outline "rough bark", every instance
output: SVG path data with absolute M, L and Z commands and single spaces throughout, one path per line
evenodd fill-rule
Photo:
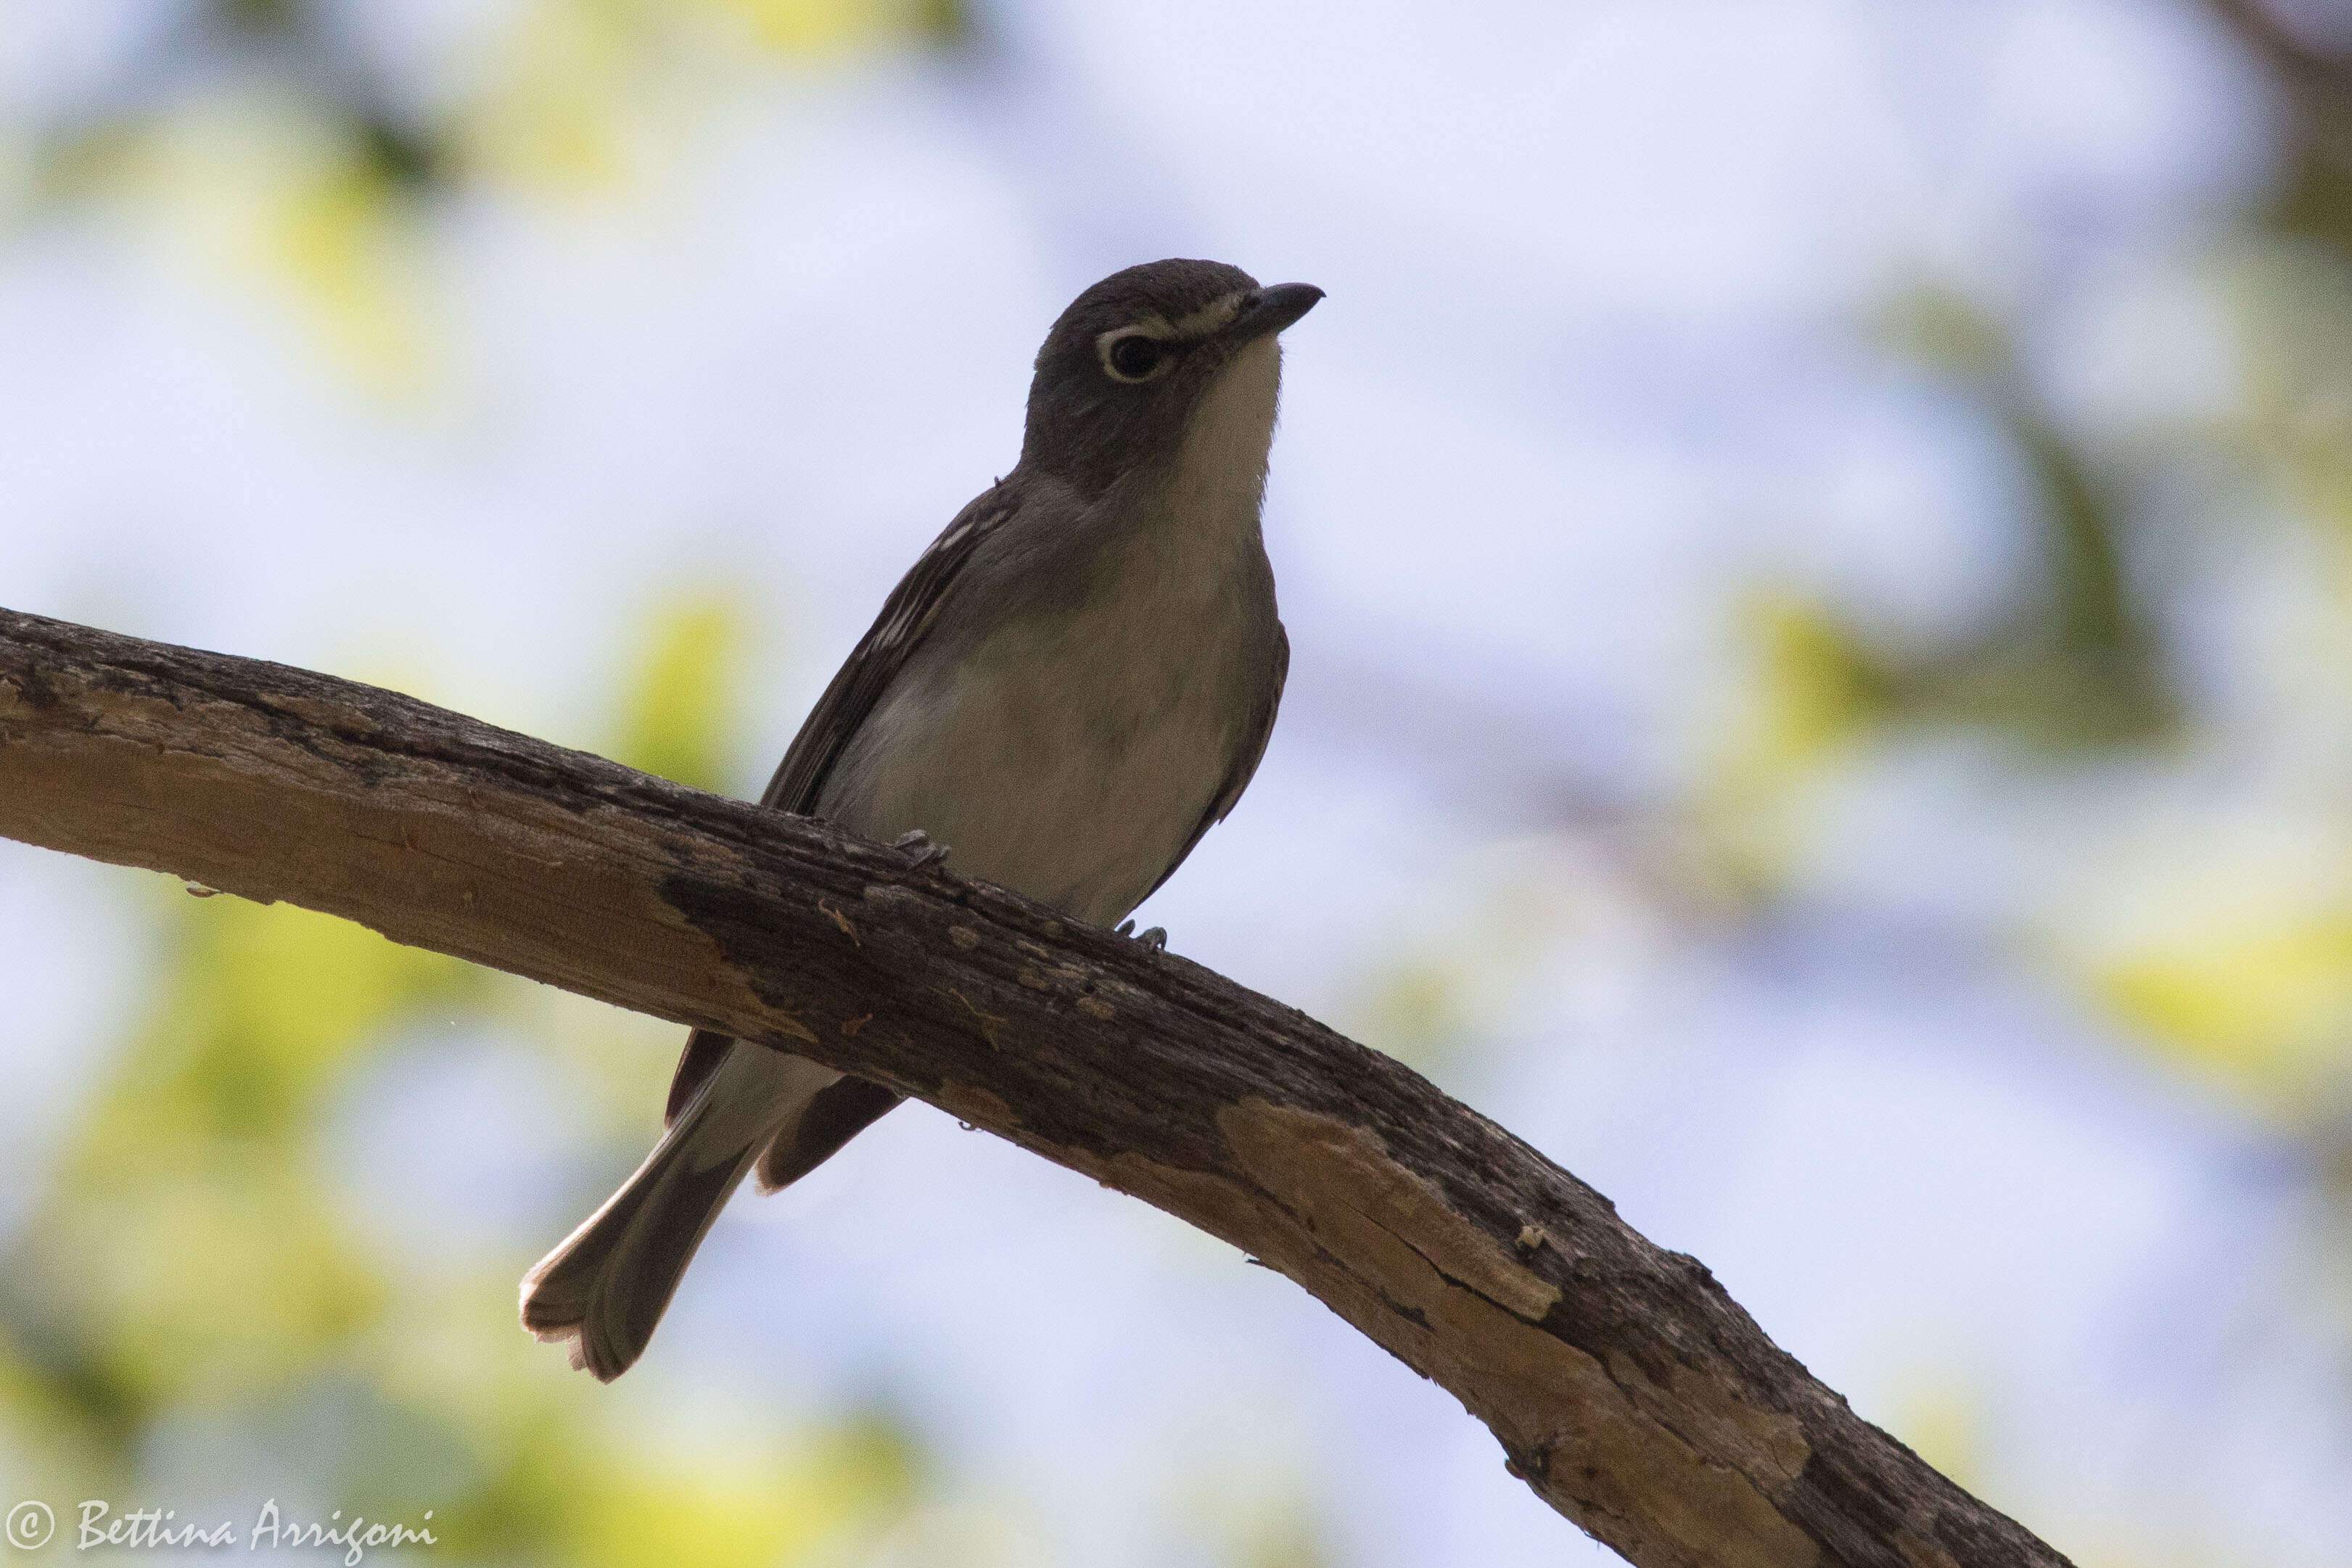
M 370 686 L 0 611 L 0 833 L 71 853 L 158 870 L 259 901 L 282 900 L 361 922 L 390 936 L 667 1019 L 794 1051 L 910 1094 L 1202 1228 L 1286 1274 L 1415 1370 L 1447 1387 L 1499 1437 L 1511 1469 L 1560 1512 L 1644 1568 L 1833 1564 L 1927 1568 L 2063 1563 L 2062 1556 L 1934 1471 L 1775 1347 L 1696 1260 L 1656 1248 L 1620 1220 L 1606 1198 L 1402 1066 L 1188 961 L 1055 916 L 1036 904 L 806 820 L 705 794 Z

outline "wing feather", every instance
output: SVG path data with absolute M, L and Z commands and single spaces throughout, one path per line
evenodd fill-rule
M 764 805 L 805 814 L 814 810 L 833 768 L 851 738 L 868 717 L 940 612 L 949 590 L 983 540 L 1002 528 L 1019 508 L 992 488 L 966 507 L 937 538 L 888 596 L 871 627 L 838 671 L 793 742 L 761 799 Z
M 1179 868 L 1212 827 L 1228 816 L 1253 778 L 1264 756 L 1273 728 L 1286 681 L 1290 651 L 1286 632 L 1277 620 L 1269 672 L 1244 737 L 1218 790 L 1194 829 L 1145 896 L 1156 892 Z
M 1001 484 L 982 495 L 961 511 L 934 540 L 886 600 L 874 622 L 837 672 L 798 733 L 762 796 L 763 805 L 803 814 L 812 813 L 844 750 L 883 697 L 937 616 L 950 588 L 983 540 L 1001 528 L 1019 509 Z M 673 1080 L 665 1115 L 666 1124 L 673 1120 L 724 1058 L 730 1038 L 697 1030 L 690 1034 Z

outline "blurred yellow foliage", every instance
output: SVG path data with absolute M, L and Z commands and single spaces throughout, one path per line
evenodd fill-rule
M 2352 1040 L 2352 910 L 2235 930 L 2208 925 L 2105 967 L 2095 977 L 2102 996 L 2115 1010 L 2163 1049 L 2198 1066 L 2218 1072 L 2293 1120 L 2299 1110 L 2335 1109 L 2323 1096 L 2315 1105 L 2313 1092 L 2326 1076 L 2340 1072 Z
M 240 83 L 150 120 L 87 139 L 54 162 L 51 184 L 62 193 L 111 197 L 199 272 L 257 286 L 341 373 L 372 394 L 404 398 L 425 390 L 434 369 L 435 310 L 407 196 L 352 129 L 297 97 Z
M 1897 1437 L 1943 1475 L 1969 1490 L 1980 1490 L 1986 1483 L 1985 1458 L 1988 1450 L 1987 1415 L 1976 1395 L 1962 1383 L 1940 1379 L 1934 1383 L 1916 1383 L 1906 1393 L 1890 1427 Z
M 691 1464 L 635 1461 L 600 1477 L 571 1517 L 569 1531 L 582 1561 L 688 1563 L 711 1568 L 759 1568 L 811 1561 L 848 1535 L 868 1533 L 907 1496 L 913 1479 L 905 1442 L 880 1427 L 850 1426 L 788 1452 L 755 1448 Z
M 679 131 L 697 125 L 719 99 L 752 86 L 775 64 L 827 65 L 952 38 L 962 27 L 958 8 L 939 0 L 709 0 L 676 5 L 655 0 L 541 0 L 529 8 L 498 51 L 484 89 L 462 107 L 451 128 L 473 169 L 523 186 L 582 194 L 628 185 L 670 162 Z
M 1235 1568 L 1328 1568 L 1334 1560 L 1324 1545 L 1317 1521 L 1306 1505 L 1307 1487 L 1297 1478 L 1285 1477 L 1279 1485 L 1268 1485 L 1264 1498 L 1237 1533 L 1230 1551 Z
M 925 16 L 921 7 L 908 3 L 878 3 L 875 0 L 705 0 L 717 10 L 740 19 L 759 47 L 787 57 L 823 57 L 885 45 L 902 44 L 921 36 Z
M 515 1281 L 530 1257 L 437 1246 L 419 1269 L 352 1207 L 331 1145 L 354 1071 L 417 1030 L 561 1030 L 566 1051 L 583 1026 L 577 1010 L 538 1006 L 539 990 L 301 909 L 172 892 L 159 921 L 160 977 L 144 1022 L 64 1144 L 28 1218 L 0 1259 L 0 1449 L 37 1455 L 32 1481 L 55 1496 L 126 1496 L 181 1483 L 154 1456 L 199 1433 L 265 1467 L 229 1484 L 299 1487 L 377 1519 L 434 1514 L 437 1560 L 643 1564 L 783 1565 L 851 1561 L 910 1503 L 921 1484 L 916 1449 L 896 1427 L 866 1415 L 775 1415 L 731 1435 L 723 1452 L 681 1452 L 631 1406 L 663 1373 L 641 1367 L 627 1389 L 605 1390 L 513 1325 Z M 730 705 L 740 689 L 741 613 L 721 599 L 682 594 L 654 613 L 621 724 L 643 758 L 702 782 L 720 781 Z
M 354 158 L 285 193 L 263 241 L 268 260 L 288 282 L 330 355 L 368 390 L 389 396 L 416 392 L 427 379 L 428 312 L 415 284 L 422 269 L 397 190 L 385 173 Z
M 659 603 L 649 617 L 622 706 L 614 758 L 629 766 L 701 789 L 724 791 L 734 783 L 748 680 L 749 616 L 740 601 L 730 594 L 689 590 Z
M 208 1102 L 200 1124 L 276 1135 L 313 1107 L 321 1082 L 390 1020 L 413 1009 L 463 1001 L 480 990 L 483 974 L 457 959 L 395 944 L 362 926 L 282 904 L 263 905 L 228 897 L 213 900 L 174 923 L 174 968 L 195 981 L 156 1024 L 141 1084 L 155 1085 L 157 1061 L 184 1061 Z
M 628 170 L 626 115 L 638 99 L 631 85 L 647 43 L 640 6 L 561 0 L 534 5 L 499 53 L 489 89 L 471 104 L 457 128 L 475 168 L 516 183 L 576 192 L 610 186 Z
M 53 1301 L 75 1318 L 110 1383 L 147 1399 L 228 1396 L 302 1375 L 327 1346 L 365 1325 L 383 1293 L 338 1219 L 319 1199 L 305 1142 L 329 1081 L 357 1051 L 409 1008 L 453 1003 L 477 988 L 477 978 L 459 962 L 396 946 L 361 927 L 289 907 L 218 897 L 174 913 L 167 980 L 152 1019 L 62 1159 L 50 1206 L 34 1229 Z
M 1432 1071 L 1475 1025 L 1470 994 L 1483 975 L 1483 968 L 1464 962 L 1464 956 L 1417 946 L 1379 965 L 1370 983 L 1370 994 L 1359 1015 L 1348 1020 L 1350 1032 L 1369 1046 L 1426 1071 Z
M 35 150 L 0 141 L 0 213 L 15 186 L 47 199 L 112 195 L 133 218 L 167 215 L 166 232 L 196 235 L 201 261 L 281 304 L 336 371 L 373 395 L 404 400 L 429 391 L 439 374 L 446 325 L 429 287 L 432 268 L 423 220 L 429 202 L 466 179 L 584 198 L 656 191 L 716 110 L 762 92 L 779 65 L 825 66 L 960 39 L 966 23 L 956 0 L 534 0 L 485 53 L 472 83 L 415 120 L 367 90 L 368 64 L 341 59 L 342 35 L 314 27 L 306 7 L 255 7 L 226 36 L 254 51 L 193 73 L 189 91 L 159 94 L 137 114 L 89 121 Z
M 1748 652 L 1745 680 L 1733 695 L 1694 800 L 1698 825 L 1721 858 L 1725 874 L 1736 884 L 1759 889 L 1778 881 L 1809 847 L 1819 826 L 1820 790 L 1854 755 L 1858 743 L 1879 711 L 1882 695 L 1868 663 L 1843 628 L 1825 609 L 1789 591 L 1755 591 L 1735 609 L 1736 635 Z

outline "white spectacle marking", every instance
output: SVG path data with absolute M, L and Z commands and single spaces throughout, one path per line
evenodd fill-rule
M 1128 324 L 1098 334 L 1097 342 L 1098 355 L 1108 368 L 1109 351 L 1118 340 L 1135 335 L 1163 341 L 1202 338 L 1231 323 L 1239 314 L 1247 291 L 1234 291 L 1171 322 L 1157 312 L 1147 314 Z

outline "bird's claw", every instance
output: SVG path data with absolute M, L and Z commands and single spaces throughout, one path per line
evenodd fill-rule
M 908 870 L 912 871 L 945 861 L 950 853 L 950 846 L 934 842 L 924 831 L 918 829 L 905 833 L 894 841 L 894 847 L 909 852 Z
M 1132 936 L 1145 946 L 1148 951 L 1155 954 L 1166 951 L 1167 933 L 1164 927 L 1153 926 L 1136 935 L 1134 920 L 1129 919 L 1118 927 L 1117 934 L 1123 936 Z

